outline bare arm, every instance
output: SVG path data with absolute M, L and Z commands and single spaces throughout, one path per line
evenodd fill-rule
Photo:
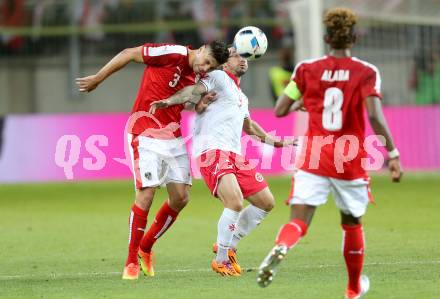
M 195 105 L 193 103 L 187 102 L 185 103 L 184 104 L 184 110 L 191 111 L 195 111 Z
M 190 107 L 192 103 L 195 106 L 200 100 L 202 95 L 207 92 L 205 85 L 199 82 L 194 85 L 188 86 L 178 91 L 173 95 L 166 99 L 152 102 L 149 112 L 153 114 L 156 110 L 156 109 L 160 109 L 175 105 L 182 104 L 187 102 L 191 103 L 187 105 L 187 109 L 193 109 Z
M 209 92 L 205 94 L 204 94 L 200 100 L 197 104 L 195 104 L 191 102 L 186 102 L 185 105 L 185 109 L 188 110 L 197 112 L 199 114 L 203 113 L 209 105 L 217 99 L 216 97 L 216 93 L 214 92 Z
M 249 118 L 245 118 L 243 126 L 243 129 L 248 135 L 257 137 L 256 138 L 256 139 L 264 143 L 272 145 L 275 147 L 282 147 L 292 145 L 296 145 L 296 141 L 287 139 L 285 140 L 281 140 L 275 137 L 270 135 L 256 122 Z
M 275 108 L 275 113 L 277 117 L 283 117 L 287 115 L 292 111 L 304 110 L 303 105 L 302 95 L 295 81 L 291 80 L 285 88 L 282 93 L 277 100 Z
M 388 152 L 393 154 L 389 161 L 388 166 L 391 173 L 392 180 L 395 182 L 399 182 L 401 177 L 403 174 L 400 163 L 400 158 L 397 150 L 394 143 L 392 136 L 385 118 L 383 114 L 382 107 L 380 99 L 376 97 L 371 96 L 366 98 L 366 107 L 368 114 L 369 120 L 372 128 L 376 135 L 384 136 L 386 144 L 385 145 Z
M 395 149 L 395 146 L 389 129 L 387 123 L 383 114 L 381 102 L 379 98 L 375 97 L 367 97 L 366 102 L 366 107 L 370 123 L 376 135 L 380 135 L 384 137 L 386 141 L 386 148 L 388 152 L 389 152 Z
M 283 117 L 289 114 L 290 109 L 291 107 L 294 103 L 294 101 L 285 94 L 283 92 L 278 98 L 275 107 L 275 113 L 277 117 Z
M 303 105 L 303 100 L 302 98 L 298 100 L 293 100 L 283 93 L 282 95 L 280 95 L 277 101 L 275 108 L 275 113 L 277 117 L 283 117 L 287 115 L 291 112 L 302 110 L 300 111 L 306 111 Z
M 142 46 L 137 47 L 125 49 L 118 54 L 114 57 L 102 68 L 94 75 L 76 79 L 76 83 L 79 87 L 79 91 L 84 92 L 89 92 L 93 90 L 102 82 L 108 77 L 122 68 L 132 61 L 139 63 L 143 63 L 142 52 Z

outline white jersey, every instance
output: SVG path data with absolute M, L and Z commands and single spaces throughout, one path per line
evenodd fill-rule
M 217 99 L 207 107 L 204 113 L 197 115 L 195 119 L 195 125 L 193 137 L 193 143 L 192 154 L 196 157 L 209 150 L 217 149 L 241 154 L 241 140 L 243 124 L 245 118 L 249 117 L 248 103 L 248 99 L 239 87 L 237 78 L 233 74 L 220 70 L 216 70 L 207 74 L 206 77 L 200 80 L 205 86 L 208 92 L 214 91 L 217 95 Z

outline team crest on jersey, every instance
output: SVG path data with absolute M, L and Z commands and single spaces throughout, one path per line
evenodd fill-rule
M 257 182 L 262 182 L 264 179 L 261 173 L 258 172 L 255 174 L 255 178 Z

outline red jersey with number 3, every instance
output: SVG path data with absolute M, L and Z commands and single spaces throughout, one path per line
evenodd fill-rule
M 361 161 L 368 156 L 364 148 L 365 133 L 364 110 L 364 102 L 367 96 L 375 96 L 381 98 L 381 79 L 378 69 L 374 65 L 353 57 L 338 58 L 331 56 L 325 56 L 321 58 L 300 62 L 295 68 L 292 77 L 302 95 L 304 106 L 309 113 L 308 130 L 302 146 L 301 153 L 297 160 L 297 167 L 305 171 L 324 176 L 349 180 L 366 177 L 366 172 Z
M 149 111 L 151 102 L 168 98 L 184 87 L 194 84 L 196 75 L 189 64 L 188 51 L 187 47 L 179 45 L 146 43 L 142 48 L 142 56 L 146 66 L 135 102 L 133 106 L 129 133 L 138 135 L 143 133 L 147 136 L 160 139 L 170 139 L 166 137 L 160 137 L 148 133 L 148 129 L 158 129 L 163 128 L 172 123 L 180 124 L 183 105 L 177 105 L 169 107 L 165 109 L 157 109 L 153 118 L 144 115 Z M 181 132 L 180 127 L 175 130 L 171 137 L 177 137 L 181 136 Z

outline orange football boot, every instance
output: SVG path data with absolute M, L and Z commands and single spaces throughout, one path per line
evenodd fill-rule
M 139 248 L 138 254 L 140 265 L 143 272 L 145 276 L 149 276 L 152 277 L 156 274 L 154 272 L 154 268 L 155 258 L 153 252 L 149 253 L 144 252 L 140 249 Z
M 218 263 L 215 259 L 213 260 L 212 261 L 211 266 L 213 270 L 223 276 L 240 276 L 240 274 L 236 272 L 234 268 L 230 262 L 228 262 Z
M 140 268 L 140 266 L 133 263 L 131 263 L 124 267 L 124 269 L 122 279 L 127 280 L 137 280 L 139 276 Z
M 241 274 L 241 266 L 238 264 L 238 260 L 236 254 L 236 249 L 229 249 L 228 252 L 228 256 L 229 260 L 237 273 L 240 274 Z M 217 254 L 218 248 L 218 247 L 217 243 L 214 243 L 213 246 L 213 253 Z

